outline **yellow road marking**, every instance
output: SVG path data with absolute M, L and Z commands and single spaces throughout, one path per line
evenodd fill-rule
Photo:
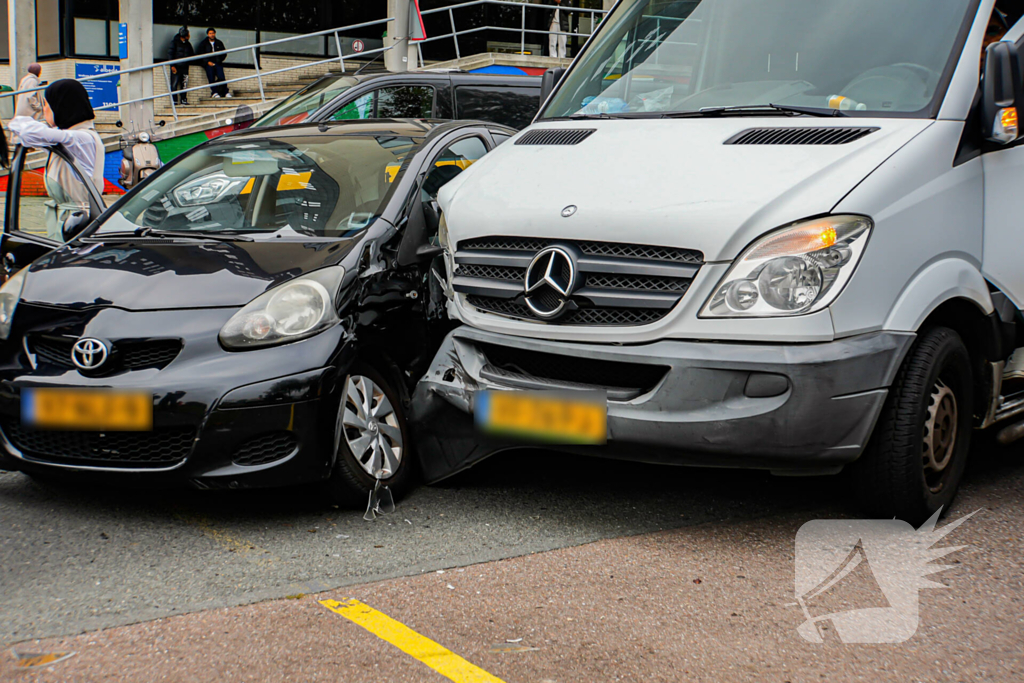
M 437 643 L 419 634 L 401 623 L 357 600 L 351 599 L 343 602 L 328 599 L 318 601 L 328 609 L 348 619 L 401 650 L 456 683 L 504 683 L 502 680 L 476 666 Z

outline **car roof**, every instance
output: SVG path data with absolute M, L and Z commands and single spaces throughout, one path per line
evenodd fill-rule
M 474 120 L 402 119 L 390 118 L 386 119 L 366 119 L 332 122 L 304 123 L 238 131 L 213 139 L 214 141 L 228 138 L 232 140 L 292 137 L 315 135 L 341 136 L 346 135 L 390 135 L 417 138 L 426 138 L 444 134 L 452 130 L 465 127 L 486 127 L 492 129 L 505 129 L 509 127 L 498 124 Z
M 377 72 L 357 75 L 351 74 L 334 74 L 325 76 L 320 80 L 340 80 L 344 78 L 354 79 L 360 84 L 375 80 L 400 80 L 405 81 L 428 80 L 436 80 L 440 77 L 448 77 L 460 83 L 466 82 L 510 85 L 539 84 L 541 77 L 524 74 L 504 74 L 469 72 L 457 69 L 425 69 L 416 71 L 398 72 Z

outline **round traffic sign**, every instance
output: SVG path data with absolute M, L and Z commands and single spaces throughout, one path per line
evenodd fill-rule
M 365 49 L 365 45 L 362 40 L 357 39 L 352 41 L 352 50 L 357 53 L 361 52 Z

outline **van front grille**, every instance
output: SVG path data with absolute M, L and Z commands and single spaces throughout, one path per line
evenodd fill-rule
M 524 320 L 563 325 L 590 326 L 633 326 L 650 324 L 664 318 L 682 299 L 703 262 L 703 254 L 694 250 L 646 245 L 523 237 L 487 237 L 460 242 L 456 251 L 453 290 L 464 297 L 464 302 L 482 312 Z M 550 288 L 531 294 L 530 304 L 549 310 L 557 308 L 562 300 L 566 304 L 556 316 L 545 318 L 536 314 L 527 304 L 526 275 L 538 252 L 554 245 L 569 256 L 570 262 L 562 262 L 556 271 L 566 282 L 573 280 L 572 290 L 566 298 Z

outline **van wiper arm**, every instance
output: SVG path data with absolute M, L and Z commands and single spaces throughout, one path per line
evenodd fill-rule
M 663 115 L 669 118 L 692 118 L 754 115 L 763 114 L 792 116 L 797 115 L 806 115 L 820 117 L 845 117 L 849 115 L 837 109 L 795 106 L 791 105 L 768 104 L 764 105 L 749 105 L 710 107 L 706 107 L 696 111 L 668 112 Z
M 231 235 L 199 232 L 162 230 L 149 227 L 142 227 L 132 231 L 121 231 L 106 233 L 95 233 L 85 238 L 100 241 L 111 239 L 148 238 L 150 237 L 159 238 L 201 239 L 224 242 L 251 242 L 255 240 L 251 237 L 240 235 Z

